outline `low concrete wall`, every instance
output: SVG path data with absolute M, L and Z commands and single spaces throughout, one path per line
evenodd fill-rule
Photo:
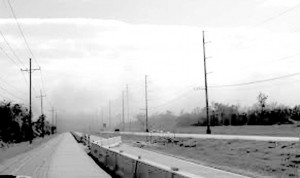
M 196 177 L 200 178 L 200 176 L 193 175 L 179 170 L 175 168 L 171 168 L 167 166 L 156 163 L 149 160 L 146 160 L 140 157 L 138 157 L 122 152 L 123 151 L 118 152 L 109 148 L 110 147 L 105 147 L 92 143 L 91 146 L 91 153 L 102 165 L 106 167 L 111 171 L 115 173 L 117 177 L 132 178 L 181 178 Z
M 132 155 L 126 153 L 121 151 L 120 152 L 113 150 L 109 148 L 117 145 L 121 143 L 121 137 L 116 137 L 108 139 L 102 139 L 89 143 L 92 156 L 104 167 L 114 174 L 114 177 L 127 178 L 202 178 L 202 177 L 195 175 L 173 168 L 163 165 Z M 80 133 L 73 133 L 74 137 L 80 139 Z
M 107 139 L 102 139 L 95 141 L 93 141 L 93 143 L 99 145 L 99 146 L 110 147 L 116 146 L 122 143 L 121 136 L 116 136 L 118 137 L 114 137 Z
M 112 132 L 104 131 L 103 133 L 123 135 L 136 135 L 141 136 L 156 137 L 160 137 L 179 138 L 187 138 L 206 139 L 213 139 L 232 140 L 244 140 L 261 141 L 290 142 L 299 142 L 300 140 L 300 135 L 297 137 L 270 136 L 250 135 L 230 135 L 210 134 L 212 135 L 206 134 L 202 134 L 182 133 L 176 133 L 166 132 L 162 133 L 142 132 Z

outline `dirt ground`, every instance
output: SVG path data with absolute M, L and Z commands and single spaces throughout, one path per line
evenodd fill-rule
M 29 142 L 23 142 L 16 144 L 9 144 L 8 146 L 0 148 L 0 163 L 5 160 L 13 157 L 21 153 L 27 152 L 28 151 L 38 146 L 52 138 L 52 137 L 56 135 L 49 135 L 51 136 L 46 136 L 43 138 L 36 138 L 34 139 L 32 144 L 29 144 Z
M 161 152 L 179 157 L 210 166 L 239 173 L 250 176 L 255 177 L 269 176 L 274 177 L 300 177 L 299 167 L 300 165 L 300 147 L 299 143 L 291 142 L 276 142 L 254 141 L 228 140 L 201 139 L 181 138 L 168 138 L 156 137 L 148 138 L 141 136 L 127 136 L 121 135 L 124 142 L 146 149 Z M 101 134 L 102 137 L 111 137 L 111 134 Z
M 299 137 L 300 131 L 300 122 L 297 124 L 293 124 L 271 125 L 255 125 L 233 126 L 211 126 L 212 135 L 213 134 L 225 134 L 236 135 L 234 134 L 243 135 L 254 135 L 275 136 L 298 137 Z M 206 134 L 207 127 L 205 126 L 189 126 L 183 127 L 174 126 L 174 124 L 170 124 L 163 127 L 158 128 L 154 126 L 150 126 L 150 130 L 161 130 L 165 132 L 180 133 L 193 133 Z M 125 131 L 127 131 L 140 132 L 145 130 L 145 128 L 140 126 L 132 125 L 130 128 L 127 124 Z
M 281 125 L 261 126 L 215 126 L 211 127 L 211 130 L 213 134 L 224 134 L 237 135 L 235 134 L 242 135 L 255 135 L 274 136 L 278 136 L 295 137 L 299 137 L 300 129 L 296 124 L 292 124 L 288 125 Z M 206 127 L 202 126 L 192 126 L 188 127 L 177 127 L 172 130 L 168 131 L 179 133 L 193 133 L 206 134 Z

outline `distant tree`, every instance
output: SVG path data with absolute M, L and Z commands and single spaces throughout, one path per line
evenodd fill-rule
M 38 120 L 35 122 L 33 124 L 34 129 L 36 136 L 39 136 L 44 137 L 45 133 L 45 122 L 44 124 L 46 116 L 42 114 L 43 115 L 40 115 Z
M 264 111 L 264 107 L 265 108 L 267 103 L 266 102 L 268 98 L 268 96 L 267 95 L 260 92 L 257 98 L 258 102 L 259 107 L 260 106 L 262 112 Z
M 10 141 L 8 133 L 9 126 L 11 125 L 12 119 L 12 114 L 10 108 L 11 103 L 3 101 L 2 103 L 1 101 L 0 110 L 1 121 L 0 128 L 0 138 L 5 142 L 6 142 Z
M 167 111 L 160 113 L 156 113 L 152 114 L 149 118 L 149 128 L 153 129 L 166 130 L 173 130 L 176 124 L 177 118 L 179 116 L 175 115 L 172 111 L 167 110 Z
M 195 111 L 191 113 L 185 112 L 181 112 L 179 116 L 177 117 L 177 121 L 176 125 L 179 126 L 187 126 L 196 125 L 201 126 L 206 124 L 206 119 L 204 107 L 201 111 L 199 108 L 195 108 L 194 110 Z
M 239 123 L 237 116 L 239 113 L 239 106 L 237 105 L 231 105 L 219 103 L 212 103 L 212 108 L 214 112 L 212 113 L 213 123 L 215 123 L 215 125 L 236 125 L 238 121 Z M 231 116 L 236 115 L 233 117 Z M 234 121 L 232 120 L 233 118 L 234 120 Z
M 146 119 L 145 121 L 145 115 L 141 113 L 140 113 L 136 115 L 136 118 L 138 122 L 142 128 L 143 131 L 145 128 Z
M 294 106 L 293 110 L 292 108 L 291 119 L 292 119 L 296 121 L 300 121 L 300 105 L 296 105 L 298 106 Z

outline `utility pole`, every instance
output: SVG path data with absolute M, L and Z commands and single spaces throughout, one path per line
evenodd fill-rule
M 55 120 L 56 132 L 57 130 L 57 123 L 58 118 L 57 114 L 58 115 L 56 110 L 55 115 Z
M 112 128 L 111 121 L 111 101 L 109 99 L 109 127 Z
M 40 96 L 38 96 L 36 97 L 41 99 L 41 112 L 42 126 L 42 135 L 44 138 L 44 125 L 45 117 L 43 111 L 43 97 L 46 97 L 46 95 L 42 95 L 42 90 L 40 90 Z
M 145 113 L 146 120 L 146 132 L 149 132 L 148 123 L 148 98 L 147 83 L 147 75 L 145 75 L 145 104 L 146 114 Z
M 125 116 L 124 103 L 124 91 L 122 91 L 122 123 L 123 131 L 125 131 Z
M 40 89 L 40 95 L 36 97 L 41 99 L 41 115 L 45 114 L 43 112 L 43 97 L 46 97 L 46 95 L 42 95 L 42 91 Z
M 129 121 L 129 130 L 131 130 L 131 120 L 129 110 L 129 91 L 128 84 L 126 85 L 126 89 L 127 103 L 127 118 Z
M 36 69 L 32 69 L 32 65 L 31 58 L 29 58 L 29 69 L 21 69 L 21 71 L 24 71 L 29 72 L 29 141 L 31 145 L 33 138 L 32 121 L 32 106 L 31 108 L 32 102 L 32 96 L 31 98 L 32 90 L 31 92 L 32 86 L 32 72 L 36 70 L 40 70 L 40 68 Z
M 52 114 L 52 128 L 51 126 L 52 135 L 54 132 L 54 125 L 55 127 L 54 118 L 54 113 L 55 111 L 53 106 L 51 110 L 50 110 Z
M 103 107 L 101 107 L 101 125 L 102 129 L 104 129 L 103 126 L 104 120 L 104 116 Z
M 55 125 L 54 120 L 54 114 L 55 110 L 53 106 L 51 110 L 50 110 L 52 114 L 52 125 L 54 126 Z
M 207 124 L 207 129 L 206 133 L 209 134 L 211 134 L 210 124 L 209 111 L 208 93 L 207 84 L 207 78 L 206 63 L 206 58 L 207 60 L 205 53 L 205 45 L 206 41 L 205 43 L 204 31 L 202 31 L 203 35 L 203 47 L 204 63 L 204 67 L 205 83 L 205 87 L 206 103 L 206 108 Z

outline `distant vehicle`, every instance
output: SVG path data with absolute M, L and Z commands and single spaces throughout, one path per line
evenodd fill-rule
M 121 130 L 117 128 L 118 129 L 113 130 L 116 132 L 119 132 Z

